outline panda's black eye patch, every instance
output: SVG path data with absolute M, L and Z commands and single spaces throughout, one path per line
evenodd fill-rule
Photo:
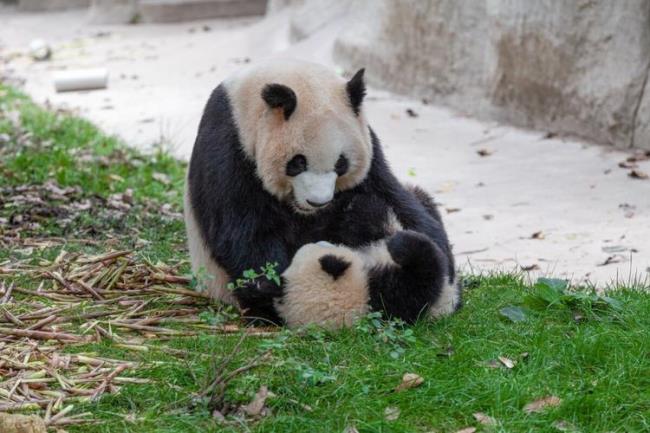
M 336 256 L 332 254 L 326 254 L 319 259 L 320 264 L 323 271 L 331 275 L 334 280 L 337 280 L 340 276 L 344 274 L 347 269 L 351 266 L 351 263 L 342 258 Z
M 348 172 L 349 166 L 349 162 L 347 158 L 343 155 L 340 155 L 340 156 L 336 163 L 335 168 L 335 172 L 336 172 L 338 176 L 341 176 Z
M 289 161 L 286 166 L 286 174 L 291 177 L 296 176 L 303 172 L 307 170 L 307 161 L 305 155 L 298 154 Z

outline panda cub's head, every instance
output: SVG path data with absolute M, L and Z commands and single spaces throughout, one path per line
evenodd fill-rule
M 368 173 L 372 157 L 372 144 L 362 105 L 365 89 L 362 69 L 351 80 L 346 81 L 324 66 L 306 62 L 290 60 L 275 61 L 251 67 L 228 80 L 226 84 L 243 148 L 247 157 L 255 163 L 257 174 L 266 190 L 277 198 L 290 204 L 295 211 L 302 214 L 314 214 L 332 202 L 336 192 L 351 188 L 360 183 Z
M 308 244 L 300 248 L 283 274 L 285 286 L 284 296 L 276 304 L 276 308 L 290 328 L 309 324 L 315 324 L 332 329 L 350 326 L 357 319 L 369 311 L 369 297 L 367 276 L 362 255 L 346 247 L 324 243 Z

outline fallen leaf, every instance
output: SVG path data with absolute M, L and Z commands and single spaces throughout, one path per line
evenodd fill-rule
M 152 178 L 157 181 L 165 185 L 169 185 L 170 181 L 169 177 L 165 174 L 157 172 L 152 173 Z
M 497 425 L 497 420 L 494 418 L 486 414 L 481 412 L 473 413 L 473 417 L 477 420 L 476 421 L 483 425 L 489 426 L 493 426 Z
M 525 311 L 521 307 L 513 306 L 508 306 L 499 310 L 499 313 L 513 322 L 520 322 L 525 321 L 527 317 Z
M 225 422 L 226 421 L 225 417 L 220 411 L 216 410 L 215 409 L 212 413 L 212 417 L 217 423 L 221 424 Z
M 635 179 L 639 179 L 644 180 L 649 178 L 648 174 L 640 170 L 634 169 L 636 170 L 631 170 L 628 174 L 628 176 Z
M 499 355 L 498 359 L 506 368 L 511 369 L 515 367 L 516 363 L 516 361 L 514 361 L 506 357 L 500 356 Z
M 411 109 L 411 108 L 407 108 L 409 109 L 406 109 L 406 113 L 409 117 L 414 118 L 415 118 L 419 117 L 418 113 Z
M 548 407 L 555 407 L 561 405 L 561 399 L 555 396 L 548 396 L 543 398 L 542 398 L 527 404 L 524 406 L 523 411 L 528 414 L 534 413 L 542 411 Z
M 650 160 L 650 150 L 647 150 L 642 152 L 635 155 L 631 156 L 626 159 L 627 162 L 638 162 L 643 161 Z
M 461 209 L 459 208 L 446 208 L 446 212 L 449 214 L 451 213 L 455 213 L 461 211 Z
M 395 407 L 387 407 L 384 411 L 385 419 L 389 421 L 393 421 L 397 419 L 401 413 L 399 408 Z
M 553 422 L 552 426 L 556 429 L 563 432 L 571 432 L 571 433 L 580 431 L 576 428 L 576 426 L 569 422 L 564 420 L 560 420 Z
M 479 149 L 478 151 L 477 149 L 477 154 L 482 157 L 486 157 L 492 155 L 493 153 L 493 151 L 486 149 Z
M 267 386 L 262 385 L 250 403 L 241 407 L 241 408 L 247 415 L 255 417 L 263 414 L 265 407 L 266 400 L 269 396 L 269 392 Z
M 531 239 L 534 239 L 541 240 L 545 239 L 545 236 L 543 232 L 541 231 L 537 231 L 531 235 Z
M 609 246 L 605 246 L 601 247 L 601 250 L 606 253 L 611 254 L 618 253 L 622 253 L 628 251 L 628 247 L 621 245 L 611 245 Z
M 638 168 L 638 165 L 633 162 L 626 161 L 622 161 L 617 165 L 621 168 L 628 169 L 634 169 Z
M 609 256 L 604 262 L 597 264 L 597 266 L 606 266 L 612 264 L 624 262 L 626 261 L 626 257 L 622 255 L 618 254 L 614 254 L 616 255 Z
M 405 373 L 402 378 L 402 382 L 395 388 L 395 392 L 400 392 L 409 389 L 417 387 L 424 382 L 423 378 L 417 374 L 413 373 Z
M 490 360 L 483 363 L 484 366 L 489 368 L 498 369 L 502 368 L 502 367 L 501 363 L 497 360 L 493 359 Z
M 467 427 L 465 428 L 464 428 L 455 432 L 456 433 L 474 433 L 478 430 L 474 427 Z
M 539 265 L 535 264 L 530 264 L 532 265 L 522 266 L 521 265 L 521 270 L 527 272 L 535 271 L 540 269 Z

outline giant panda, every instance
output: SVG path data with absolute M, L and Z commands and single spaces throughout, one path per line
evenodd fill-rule
M 248 317 L 279 323 L 283 322 L 276 307 L 284 289 L 268 281 L 260 281 L 232 292 L 226 286 L 248 269 L 276 262 L 280 273 L 287 269 L 298 249 L 307 244 L 323 241 L 355 249 L 368 248 L 401 230 L 411 230 L 425 236 L 442 252 L 429 267 L 444 270 L 444 277 L 432 290 L 432 302 L 457 285 L 452 253 L 442 221 L 430 198 L 422 191 L 407 189 L 396 179 L 385 160 L 379 140 L 368 124 L 363 104 L 365 89 L 363 68 L 347 81 L 324 66 L 302 61 L 281 59 L 249 66 L 222 82 L 212 93 L 205 107 L 188 167 L 185 197 L 185 219 L 193 272 L 204 274 L 209 293 L 213 298 L 238 305 Z M 409 292 L 403 292 L 390 300 L 409 305 Z M 422 305 L 408 315 L 419 314 Z
M 277 311 L 288 327 L 293 327 L 314 324 L 333 329 L 350 326 L 359 318 L 371 311 L 381 312 L 386 318 L 398 318 L 410 324 L 421 318 L 436 318 L 452 313 L 461 301 L 459 288 L 444 283 L 447 276 L 446 269 L 438 267 L 444 262 L 444 253 L 425 235 L 411 231 L 400 231 L 389 238 L 359 249 L 333 245 L 326 242 L 307 244 L 299 249 L 282 275 L 284 289 L 275 302 Z M 437 287 L 443 287 L 442 293 L 435 292 Z

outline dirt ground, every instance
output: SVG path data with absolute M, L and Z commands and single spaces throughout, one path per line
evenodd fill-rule
M 620 165 L 634 154 L 556 137 L 544 131 L 524 131 L 490 122 L 475 121 L 459 113 L 371 88 L 366 105 L 369 118 L 382 141 L 395 172 L 404 181 L 419 184 L 434 194 L 442 209 L 460 267 L 478 271 L 518 270 L 532 277 L 547 275 L 570 278 L 576 283 L 589 281 L 601 287 L 613 281 L 623 282 L 650 280 L 650 180 L 630 176 L 634 164 L 638 173 L 650 173 L 650 158 Z M 0 8 L 0 74 L 24 81 L 24 89 L 36 100 L 70 108 L 135 146 L 146 149 L 160 142 L 180 158 L 189 158 L 201 111 L 210 91 L 226 76 L 246 64 L 270 56 L 298 57 L 333 65 L 330 49 L 337 31 L 335 22 L 298 44 L 289 44 L 287 17 L 281 13 L 266 19 L 215 20 L 169 25 L 89 26 L 82 11 L 51 14 L 19 14 L 10 8 Z M 79 67 L 107 67 L 110 76 L 107 90 L 56 94 L 50 77 L 54 70 Z M 54 48 L 52 60 L 36 63 L 27 55 L 29 42 L 36 38 L 42 38 Z

